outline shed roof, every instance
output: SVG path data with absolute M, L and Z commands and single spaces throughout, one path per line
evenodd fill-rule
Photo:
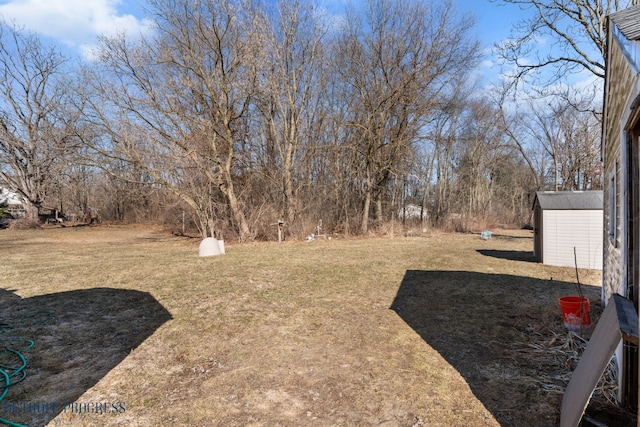
M 615 24 L 624 36 L 629 40 L 640 40 L 640 5 L 626 8 L 614 13 L 610 14 L 610 18 Z
M 603 191 L 560 191 L 556 192 L 552 191 L 541 191 L 536 193 L 536 198 L 534 201 L 534 208 L 537 202 L 543 210 L 594 210 L 603 209 Z

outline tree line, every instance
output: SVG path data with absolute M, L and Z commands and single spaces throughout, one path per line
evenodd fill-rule
M 475 75 L 483 47 L 473 38 L 473 18 L 458 14 L 450 1 L 369 0 L 360 8 L 348 9 L 343 19 L 333 19 L 305 0 L 282 1 L 274 5 L 248 0 L 149 0 L 146 11 L 156 24 L 148 35 L 123 34 L 100 38 L 98 47 L 84 62 L 73 61 L 57 46 L 4 21 L 0 29 L 0 185 L 22 196 L 28 218 L 36 219 L 45 207 L 84 220 L 94 217 L 115 221 L 155 221 L 199 231 L 201 235 L 245 241 L 274 238 L 278 221 L 285 221 L 285 235 L 300 238 L 315 231 L 321 221 L 325 232 L 365 235 L 391 226 L 467 230 L 499 225 L 520 226 L 529 224 L 534 191 L 548 189 L 581 190 L 602 188 L 599 158 L 599 116 L 592 113 L 592 101 L 568 97 L 506 104 L 478 88 Z

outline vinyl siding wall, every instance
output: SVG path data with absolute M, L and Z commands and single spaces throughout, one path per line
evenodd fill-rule
M 543 214 L 543 263 L 558 266 L 574 267 L 577 259 L 577 268 L 597 269 L 602 270 L 603 248 L 602 236 L 603 216 L 603 210 L 545 210 Z M 574 246 L 577 254 L 574 260 Z

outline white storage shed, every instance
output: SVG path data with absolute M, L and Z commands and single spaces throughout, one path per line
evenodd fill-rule
M 577 264 L 578 268 L 582 268 L 602 270 L 603 258 L 603 191 L 583 191 L 579 192 L 567 191 L 544 191 L 536 193 L 533 206 L 534 216 L 534 256 L 538 261 L 549 265 L 573 267 Z

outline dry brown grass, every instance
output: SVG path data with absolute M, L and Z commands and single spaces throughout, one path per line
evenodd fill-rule
M 532 241 L 530 231 L 503 232 L 486 241 L 473 234 L 428 233 L 420 237 L 243 244 L 228 244 L 226 256 L 198 258 L 196 240 L 169 236 L 154 230 L 131 227 L 85 227 L 0 232 L 1 265 L 4 292 L 0 300 L 1 320 L 10 324 L 40 309 L 52 313 L 46 322 L 18 328 L 12 332 L 33 338 L 36 345 L 25 353 L 30 362 L 28 379 L 10 389 L 5 402 L 63 402 L 116 404 L 109 414 L 73 413 L 67 408 L 53 414 L 11 413 L 1 417 L 38 426 L 53 418 L 49 425 L 206 426 L 274 425 L 495 426 L 552 426 L 557 424 L 561 395 L 547 388 L 549 379 L 567 369 L 533 352 L 532 346 L 544 346 L 563 331 L 557 297 L 574 292 L 574 269 L 545 266 L 531 262 Z M 598 317 L 601 273 L 585 270 L 579 274 Z
M 38 221 L 26 219 L 19 219 L 15 220 L 12 220 L 8 228 L 11 230 L 25 230 L 38 229 L 42 228 L 41 224 Z

